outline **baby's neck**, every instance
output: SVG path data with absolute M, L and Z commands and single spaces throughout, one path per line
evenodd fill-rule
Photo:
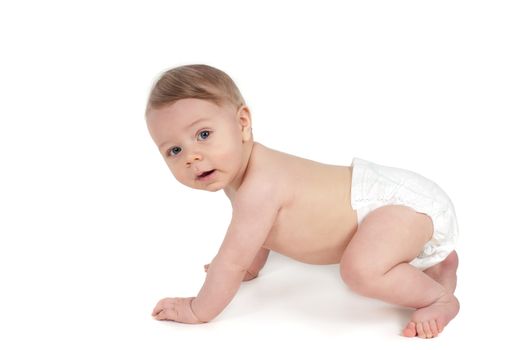
M 224 192 L 231 202 L 231 204 L 234 199 L 239 188 L 242 184 L 244 180 L 251 158 L 254 145 L 257 143 L 253 141 L 249 141 L 246 145 L 243 158 L 244 157 L 240 171 L 241 175 L 236 178 L 229 184 L 224 188 Z
M 228 187 L 224 188 L 224 192 L 225 194 L 229 199 L 231 203 L 232 204 L 234 197 L 236 193 L 235 189 L 227 188 Z

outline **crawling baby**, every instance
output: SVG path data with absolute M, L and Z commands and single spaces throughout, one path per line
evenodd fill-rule
M 355 292 L 390 303 L 416 309 L 402 333 L 406 337 L 435 338 L 459 311 L 459 302 L 454 295 L 458 260 L 454 247 L 458 233 L 455 211 L 449 197 L 433 182 L 411 171 L 381 165 L 355 157 L 350 166 L 329 165 L 305 159 L 271 149 L 253 140 L 250 111 L 232 79 L 222 71 L 206 65 L 187 65 L 168 70 L 158 79 L 151 90 L 146 111 L 146 120 L 149 132 L 170 170 L 179 182 L 192 188 L 209 191 L 223 190 L 232 203 L 232 218 L 221 247 L 207 269 L 205 282 L 196 297 L 161 299 L 151 314 L 157 319 L 188 323 L 203 323 L 212 320 L 230 303 L 243 281 L 255 278 L 266 262 L 270 250 L 309 264 L 340 264 L 341 279 Z

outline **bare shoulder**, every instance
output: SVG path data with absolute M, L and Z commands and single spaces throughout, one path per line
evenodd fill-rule
M 279 206 L 287 199 L 287 184 L 285 178 L 281 176 L 280 167 L 280 157 L 277 157 L 276 152 L 258 143 L 255 143 L 253 149 L 251 157 L 243 183 L 240 187 L 236 197 L 237 201 L 253 200 L 262 200 L 269 205 Z

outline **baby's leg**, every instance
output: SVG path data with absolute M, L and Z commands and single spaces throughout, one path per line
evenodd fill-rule
M 366 216 L 345 251 L 341 261 L 341 274 L 343 279 L 349 287 L 361 294 L 395 304 L 418 309 L 413 315 L 411 320 L 404 331 L 404 335 L 409 336 L 417 335 L 423 338 L 435 337 L 457 313 L 459 309 L 459 302 L 449 290 L 425 273 L 409 264 L 420 252 L 425 243 L 431 238 L 433 231 L 433 225 L 431 219 L 426 215 L 419 213 L 408 207 L 399 205 L 391 205 L 376 209 Z
M 456 251 L 452 251 L 447 257 L 447 258 L 440 263 L 429 268 L 423 271 L 446 288 L 449 292 L 454 293 L 457 283 L 458 256 Z

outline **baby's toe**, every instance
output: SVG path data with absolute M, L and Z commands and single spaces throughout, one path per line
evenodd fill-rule
M 421 322 L 417 322 L 416 324 L 417 336 L 421 338 L 426 338 L 426 335 L 423 327 L 423 323 Z
M 430 327 L 433 337 L 437 337 L 439 334 L 438 328 L 437 326 L 437 322 L 434 320 L 429 321 Z
M 444 327 L 443 323 L 439 320 L 436 322 L 438 331 L 440 333 L 443 331 Z
M 415 337 L 416 335 L 416 324 L 413 322 L 409 322 L 406 327 L 403 331 L 403 336 L 408 337 Z
M 430 321 L 424 321 L 423 324 L 423 328 L 425 335 L 426 338 L 432 338 L 433 335 L 431 329 L 429 322 Z

